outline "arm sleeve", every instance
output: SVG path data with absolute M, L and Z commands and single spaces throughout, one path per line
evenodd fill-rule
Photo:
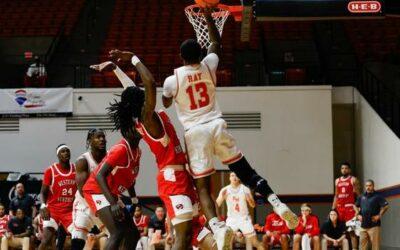
M 167 77 L 164 82 L 163 89 L 163 96 L 170 98 L 175 96 L 177 92 L 177 80 L 175 75 L 174 75 Z
M 45 170 L 43 179 L 42 184 L 48 186 L 50 186 L 52 181 L 52 173 L 50 167 Z
M 127 150 L 124 146 L 120 145 L 116 145 L 111 149 L 109 153 L 106 157 L 107 157 L 105 161 L 105 162 L 113 168 L 117 166 L 126 166 L 128 162 Z

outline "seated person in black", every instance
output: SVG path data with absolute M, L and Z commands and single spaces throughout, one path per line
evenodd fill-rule
M 25 216 L 24 211 L 20 208 L 16 210 L 16 216 L 11 219 L 8 224 L 8 232 L 6 237 L 7 241 L 3 238 L 1 245 L 1 250 L 6 250 L 10 247 L 17 248 L 22 247 L 22 250 L 29 250 L 30 240 L 30 236 L 32 232 L 32 222 L 30 218 Z
M 349 250 L 349 243 L 347 239 L 346 238 L 346 226 L 344 222 L 338 220 L 338 214 L 336 210 L 331 210 L 329 214 L 329 218 L 328 219 L 323 225 L 321 230 L 322 238 L 322 247 L 321 245 L 322 250 L 327 250 L 327 247 L 330 246 L 337 248 L 340 247 L 344 250 Z

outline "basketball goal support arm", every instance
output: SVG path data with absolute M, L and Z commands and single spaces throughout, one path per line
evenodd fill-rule
M 217 54 L 219 56 L 220 49 L 221 45 L 221 37 L 219 32 L 216 26 L 213 18 L 209 9 L 204 9 L 204 16 L 207 22 L 208 29 L 210 41 L 211 44 L 210 45 L 208 48 L 208 54 L 213 53 Z

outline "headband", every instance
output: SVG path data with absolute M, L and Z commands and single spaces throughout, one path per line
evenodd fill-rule
M 57 156 L 61 150 L 65 148 L 69 149 L 69 147 L 67 145 L 63 144 L 64 145 L 59 145 L 61 146 L 57 147 L 56 152 Z

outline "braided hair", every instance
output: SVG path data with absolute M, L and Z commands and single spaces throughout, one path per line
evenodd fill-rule
M 121 134 L 125 137 L 130 133 L 133 133 L 133 127 L 135 124 L 134 120 L 140 118 L 145 97 L 144 91 L 137 87 L 128 87 L 122 92 L 121 97 L 121 101 L 114 100 L 107 109 L 110 117 L 114 124 L 114 130 L 120 130 Z

